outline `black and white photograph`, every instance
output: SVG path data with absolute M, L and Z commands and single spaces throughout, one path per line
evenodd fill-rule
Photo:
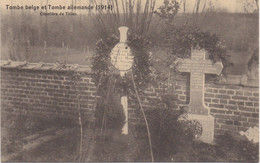
M 0 0 L 0 42 L 1 58 L 0 63 L 1 95 L 1 162 L 259 162 L 259 0 Z

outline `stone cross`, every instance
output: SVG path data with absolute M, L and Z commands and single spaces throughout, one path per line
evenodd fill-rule
M 196 114 L 204 115 L 208 115 L 209 111 L 207 107 L 205 106 L 204 101 L 204 92 L 205 74 L 215 74 L 219 75 L 221 73 L 223 66 L 221 62 L 216 62 L 214 65 L 211 60 L 206 60 L 205 58 L 205 54 L 206 54 L 205 50 L 192 50 L 191 55 L 191 59 L 187 59 L 179 60 L 178 61 L 177 69 L 181 72 L 189 72 L 190 74 L 190 96 L 189 109 L 190 107 L 189 113 Z
M 188 106 L 189 108 L 188 112 L 188 116 L 190 120 L 194 119 L 199 121 L 201 123 L 202 127 L 202 134 L 200 138 L 199 139 L 204 142 L 208 143 L 212 143 L 214 139 L 214 117 L 210 115 L 209 114 L 209 109 L 204 103 L 204 90 L 205 78 L 205 74 L 215 74 L 219 75 L 221 73 L 223 66 L 221 62 L 218 62 L 214 63 L 210 60 L 206 60 L 205 58 L 205 54 L 206 54 L 205 50 L 198 50 L 192 49 L 191 54 L 191 59 L 179 59 L 176 61 L 177 65 L 177 69 L 181 72 L 189 72 L 190 74 L 190 101 Z

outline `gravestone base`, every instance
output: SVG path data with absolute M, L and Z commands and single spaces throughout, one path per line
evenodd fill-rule
M 213 143 L 214 135 L 214 117 L 210 115 L 202 115 L 192 114 L 188 114 L 188 119 L 193 120 L 198 120 L 199 122 L 202 126 L 202 134 L 198 139 L 202 141 L 203 142 L 211 144 Z

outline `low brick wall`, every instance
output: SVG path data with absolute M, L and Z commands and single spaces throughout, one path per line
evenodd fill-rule
M 78 115 L 78 109 L 80 106 L 82 116 L 86 116 L 91 119 L 93 116 L 93 111 L 95 100 L 96 87 L 92 82 L 89 72 L 85 73 L 79 71 L 81 78 L 76 84 L 73 75 L 76 73 L 74 72 L 55 70 L 46 70 L 40 69 L 36 70 L 32 69 L 5 68 L 1 67 L 1 113 L 24 114 L 40 114 L 44 116 L 56 116 L 68 118 L 76 118 Z
M 1 65 L 1 113 L 34 115 L 35 114 L 45 116 L 57 116 L 67 118 L 77 118 L 78 114 L 78 108 L 80 108 L 83 116 L 92 120 L 95 106 L 96 89 L 95 85 L 92 81 L 89 67 L 80 67 L 73 71 L 69 70 L 62 70 L 51 64 L 48 68 L 44 67 L 38 68 L 33 68 L 34 66 L 5 66 Z M 206 79 L 205 90 L 205 104 L 210 107 L 210 114 L 215 117 L 215 135 L 220 134 L 226 131 L 230 131 L 236 133 L 241 130 L 245 131 L 251 126 L 258 126 L 259 108 L 259 93 L 258 88 L 238 86 L 234 85 L 220 85 Z M 170 87 L 178 99 L 177 105 L 184 106 L 189 103 L 189 75 L 182 74 L 182 77 L 178 77 L 174 82 L 170 82 Z M 142 98 L 142 102 L 145 108 L 151 106 L 151 102 L 157 102 L 159 94 L 164 94 L 168 89 L 164 87 L 159 88 L 149 87 L 146 92 L 146 96 Z M 130 122 L 139 122 L 135 114 L 139 112 L 137 104 L 129 101 L 129 114 Z M 82 78 L 76 83 L 73 77 L 75 73 L 79 73 Z M 49 68 L 53 66 L 56 68 Z

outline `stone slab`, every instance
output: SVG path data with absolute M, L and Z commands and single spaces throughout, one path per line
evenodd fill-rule
M 211 115 L 204 115 L 192 114 L 188 114 L 188 119 L 191 120 L 198 120 L 199 122 L 202 126 L 202 134 L 198 139 L 202 141 L 203 142 L 207 143 L 212 144 L 214 139 L 214 117 Z

